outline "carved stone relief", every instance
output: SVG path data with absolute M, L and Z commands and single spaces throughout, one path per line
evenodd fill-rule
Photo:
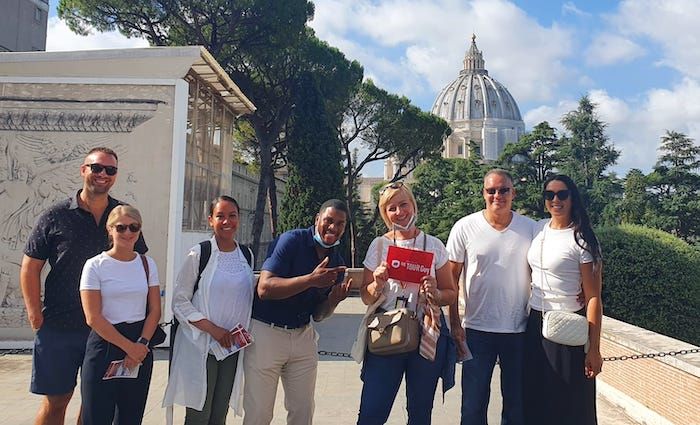
M 121 156 L 129 151 L 122 138 L 153 117 L 164 101 L 156 99 L 118 99 L 98 100 L 69 98 L 65 96 L 50 98 L 39 98 L 35 96 L 0 96 L 0 328 L 26 326 L 23 301 L 19 285 L 19 269 L 24 245 L 37 217 L 51 204 L 73 195 L 76 189 L 82 187 L 79 168 L 87 152 L 95 146 L 109 146 Z M 131 172 L 120 177 L 120 198 L 128 203 L 137 201 L 134 189 L 137 179 Z

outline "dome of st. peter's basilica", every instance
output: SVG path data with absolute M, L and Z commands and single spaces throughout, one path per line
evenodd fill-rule
M 447 158 L 469 156 L 469 140 L 476 143 L 478 152 L 488 161 L 496 160 L 506 144 L 516 142 L 524 132 L 525 128 L 517 103 L 506 87 L 490 76 L 485 68 L 485 61 L 475 42 L 473 35 L 471 45 L 464 58 L 464 67 L 457 78 L 442 89 L 438 95 L 430 112 L 448 121 L 453 131 L 446 141 L 443 155 Z

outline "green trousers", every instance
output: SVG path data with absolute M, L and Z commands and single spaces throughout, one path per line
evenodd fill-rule
M 217 361 L 213 355 L 209 354 L 207 358 L 206 368 L 207 378 L 207 390 L 206 399 L 202 411 L 186 408 L 185 425 L 225 425 L 230 400 L 235 377 L 239 352 L 221 361 Z

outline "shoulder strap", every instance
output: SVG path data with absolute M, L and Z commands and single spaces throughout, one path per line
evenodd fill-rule
M 377 242 L 377 267 L 380 265 L 382 261 L 383 245 L 384 240 L 383 236 L 380 236 Z
M 199 283 L 202 273 L 209 261 L 211 254 L 211 240 L 207 240 L 199 243 L 201 251 L 199 261 L 198 274 L 193 291 L 193 295 L 198 289 Z
M 251 249 L 248 246 L 238 243 L 239 248 L 246 259 L 251 269 L 254 269 L 254 257 Z
M 141 259 L 146 276 L 146 281 L 147 285 L 149 284 L 150 276 L 149 269 L 149 265 L 146 256 L 142 254 L 139 254 L 139 255 Z

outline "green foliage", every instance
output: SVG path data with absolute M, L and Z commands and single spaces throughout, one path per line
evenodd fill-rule
M 597 233 L 604 255 L 604 278 L 603 293 L 604 311 L 607 315 L 641 327 L 698 345 L 700 345 L 700 328 L 697 321 L 700 316 L 700 252 L 685 242 L 665 232 L 636 225 L 622 225 L 600 228 Z
M 519 142 L 506 145 L 498 161 L 500 167 L 507 170 L 512 174 L 516 188 L 516 197 L 514 201 L 514 209 L 533 218 L 544 218 L 545 214 L 542 193 L 544 181 L 555 172 L 557 153 L 560 143 L 555 130 L 546 121 L 539 124 L 529 133 L 521 137 Z
M 606 206 L 622 197 L 622 189 L 621 182 L 613 175 L 604 174 L 609 167 L 615 164 L 621 152 L 608 143 L 608 137 L 605 133 L 606 124 L 599 119 L 595 110 L 595 106 L 586 95 L 580 99 L 578 108 L 566 114 L 561 121 L 567 131 L 567 135 L 561 139 L 559 149 L 557 153 L 557 167 L 559 172 L 569 175 L 577 184 L 581 190 L 582 196 L 593 224 L 598 224 L 604 221 L 603 213 Z
M 624 198 L 620 204 L 619 212 L 621 223 L 628 224 L 644 224 L 649 202 L 649 195 L 647 192 L 647 181 L 646 177 L 640 169 L 631 169 L 625 178 L 624 185 Z
M 659 149 L 661 153 L 652 173 L 647 178 L 651 195 L 651 208 L 653 212 L 651 225 L 670 232 L 688 241 L 697 241 L 700 237 L 700 175 L 696 172 L 700 166 L 700 147 L 694 145 L 694 141 L 681 133 L 673 131 L 667 131 L 663 138 Z
M 558 167 L 561 172 L 570 176 L 580 186 L 591 189 L 595 180 L 599 179 L 607 168 L 615 164 L 621 152 L 608 144 L 608 137 L 605 133 L 606 124 L 599 119 L 595 110 L 595 105 L 585 96 L 580 99 L 578 108 L 565 114 L 561 121 L 567 131 L 568 135 L 562 138 L 558 161 Z
M 351 236 L 361 240 L 351 241 L 351 246 L 355 246 L 356 257 L 365 253 L 358 246 L 373 238 L 376 232 L 377 214 L 363 223 L 360 215 L 364 214 L 361 206 L 354 197 L 354 189 L 364 167 L 371 162 L 383 160 L 395 160 L 398 165 L 392 182 L 404 177 L 422 161 L 439 155 L 442 150 L 443 140 L 451 131 L 449 126 L 443 119 L 422 111 L 410 103 L 409 99 L 391 94 L 376 86 L 369 80 L 358 86 L 343 111 L 343 119 L 337 123 L 336 130 L 342 146 L 346 187 L 345 199 L 353 217 Z M 364 156 L 357 156 L 359 146 Z
M 340 147 L 333 128 L 329 122 L 323 97 L 315 77 L 309 73 L 301 79 L 296 105 L 294 112 L 292 129 L 288 137 L 289 141 L 289 175 L 282 204 L 280 219 L 280 231 L 310 226 L 320 206 L 325 200 L 342 197 L 342 179 Z
M 449 159 L 437 158 L 420 165 L 416 169 L 414 175 L 416 180 L 412 189 L 418 205 L 418 225 L 427 233 L 433 235 L 446 242 L 452 227 L 457 220 L 464 216 L 480 210 L 484 208 L 484 200 L 482 195 L 483 177 L 488 169 L 485 165 L 480 164 L 476 155 L 471 155 L 469 159 L 455 158 Z

